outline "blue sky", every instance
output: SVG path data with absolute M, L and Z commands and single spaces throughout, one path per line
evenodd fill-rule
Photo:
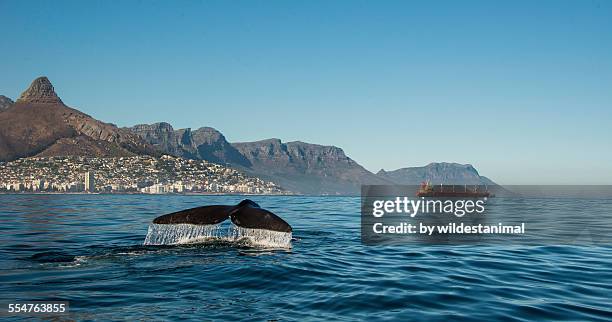
M 43 74 L 50 78 L 64 102 L 97 118 L 123 126 L 167 120 L 177 128 L 211 126 L 221 131 L 229 141 L 250 141 L 274 137 L 287 141 L 297 140 L 342 147 L 347 154 L 371 171 L 423 165 L 433 161 L 469 163 L 494 180 L 506 184 L 612 184 L 612 2 L 608 1 L 130 1 L 0 1 L 0 63 L 0 93 L 16 99 L 34 78 Z

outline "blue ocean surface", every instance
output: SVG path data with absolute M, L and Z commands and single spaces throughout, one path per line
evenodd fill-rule
M 240 196 L 118 195 L 0 195 L 0 302 L 39 301 L 70 301 L 70 313 L 59 319 L 92 320 L 297 320 L 424 320 L 526 321 L 535 320 L 609 321 L 612 317 L 612 245 L 538 245 L 441 245 L 409 244 L 389 246 L 365 246 L 360 239 L 360 198 L 354 197 L 249 196 L 257 203 L 281 216 L 293 226 L 295 239 L 291 250 L 259 250 L 220 243 L 174 246 L 143 246 L 149 223 L 159 215 L 187 208 L 211 204 L 235 204 L 245 197 Z M 2 319 L 29 319 L 29 317 L 2 316 Z

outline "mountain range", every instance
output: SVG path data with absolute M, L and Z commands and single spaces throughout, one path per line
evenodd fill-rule
M 222 133 L 211 127 L 203 127 L 196 129 L 175 129 L 168 123 L 142 124 L 127 128 L 119 128 L 112 124 L 99 121 L 86 114 L 65 105 L 56 93 L 52 84 L 46 77 L 39 77 L 33 81 L 29 88 L 14 102 L 6 96 L 0 96 L 0 161 L 9 161 L 23 157 L 77 155 L 101 157 L 114 157 L 146 154 L 153 155 L 169 154 L 186 158 L 203 160 L 228 165 L 263 179 L 270 180 L 291 191 L 304 194 L 358 194 L 361 184 L 417 184 L 428 179 L 434 183 L 473 184 L 494 184 L 491 180 L 480 175 L 472 166 L 453 163 L 433 163 L 423 167 L 404 168 L 393 171 L 381 170 L 375 175 L 347 156 L 341 148 L 314 144 L 297 141 L 285 143 L 278 139 L 232 143 L 228 142 Z
M 274 182 L 291 191 L 307 194 L 335 194 L 358 193 L 360 184 L 392 184 L 388 180 L 376 176 L 345 155 L 342 149 L 332 146 L 324 146 L 296 141 L 285 143 L 278 139 L 270 139 L 252 142 L 229 143 L 219 131 L 209 127 L 204 127 L 194 130 L 188 128 L 175 130 L 169 123 L 162 123 L 136 125 L 128 129 L 155 147 L 167 153 L 186 158 L 200 159 L 232 166 L 248 173 Z

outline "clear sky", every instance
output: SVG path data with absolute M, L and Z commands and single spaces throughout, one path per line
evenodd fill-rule
M 221 131 L 230 142 L 275 138 L 341 146 L 348 155 L 371 171 L 423 165 L 433 161 L 471 163 L 483 174 L 503 184 L 612 183 L 612 1 L 158 1 L 0 1 L 0 93 L 15 99 L 36 76 L 47 75 L 66 104 L 102 120 L 121 126 L 166 121 L 178 128 L 211 126 Z

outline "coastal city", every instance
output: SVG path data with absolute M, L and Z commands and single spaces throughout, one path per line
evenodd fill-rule
M 0 164 L 0 192 L 9 193 L 23 192 L 40 193 L 142 193 L 153 194 L 176 193 L 220 193 L 261 194 L 286 194 L 287 192 L 274 183 L 246 175 L 234 169 L 205 161 L 186 159 L 165 155 L 159 158 L 148 156 L 119 157 L 111 158 L 79 157 L 53 157 L 43 158 L 39 157 L 25 158 Z

